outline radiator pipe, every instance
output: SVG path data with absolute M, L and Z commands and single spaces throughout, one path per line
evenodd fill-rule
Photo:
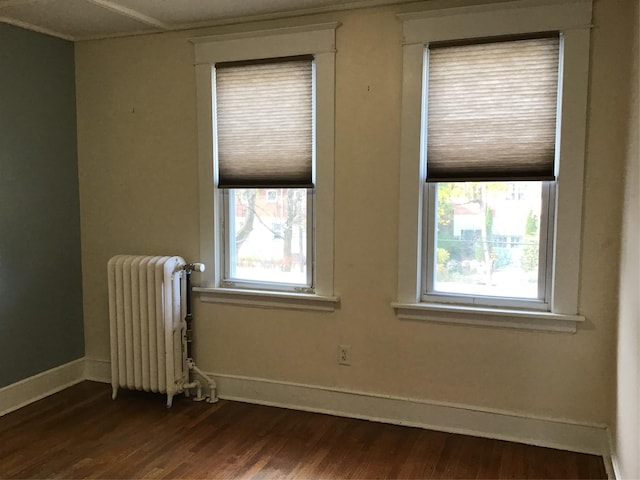
M 193 400 L 200 401 L 205 399 L 209 403 L 214 403 L 218 401 L 217 394 L 217 386 L 214 380 L 209 376 L 200 370 L 195 364 L 193 359 L 192 348 L 193 337 L 192 332 L 192 323 L 193 319 L 191 301 L 191 274 L 193 271 L 202 272 L 205 270 L 205 265 L 201 263 L 186 264 L 183 268 L 186 275 L 185 281 L 186 295 L 186 314 L 185 319 L 186 327 L 185 331 L 186 341 L 187 365 L 190 372 L 194 372 L 207 381 L 209 391 L 209 395 L 205 397 L 202 393 L 202 384 L 197 380 L 185 385 L 184 388 L 196 388 L 196 396 Z
M 191 275 L 193 271 L 203 272 L 205 268 L 204 264 L 200 263 L 194 263 L 190 264 L 187 264 L 183 267 L 185 271 L 186 275 L 186 315 L 185 319 L 186 325 L 186 344 L 187 356 L 189 359 L 193 359 L 192 348 L 192 319 L 193 321 L 191 302 Z

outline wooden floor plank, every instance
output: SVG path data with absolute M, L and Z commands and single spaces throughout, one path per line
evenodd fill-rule
M 110 385 L 84 382 L 0 418 L 0 478 L 68 478 L 117 479 L 140 478 L 290 479 L 483 478 L 607 478 L 601 457 L 507 442 L 257 405 L 226 401 L 214 404 L 198 403 L 182 396 L 175 398 L 172 409 L 165 409 L 165 396 L 140 392 L 120 391 L 117 399 L 112 402 Z

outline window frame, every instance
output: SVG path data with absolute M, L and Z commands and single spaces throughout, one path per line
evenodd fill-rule
M 197 103 L 199 176 L 200 258 L 209 268 L 201 275 L 201 286 L 193 288 L 204 301 L 245 305 L 310 310 L 333 311 L 339 302 L 333 291 L 334 225 L 334 181 L 335 57 L 335 31 L 339 24 L 332 22 L 295 27 L 261 30 L 190 38 L 194 46 Z M 223 253 L 223 213 L 224 203 L 221 190 L 217 188 L 216 148 L 214 134 L 215 116 L 214 95 L 214 64 L 222 62 L 243 61 L 303 55 L 314 55 L 315 71 L 315 181 L 313 208 L 313 229 L 308 232 L 314 244 L 313 273 L 313 287 L 292 290 L 273 288 L 241 288 L 224 284 L 225 264 Z
M 489 5 L 430 10 L 398 15 L 403 22 L 403 73 L 399 221 L 398 280 L 397 301 L 391 304 L 399 318 L 406 319 L 575 332 L 578 323 L 585 320 L 578 311 L 582 206 L 586 128 L 586 116 L 592 0 L 567 1 L 563 0 L 540 5 L 528 0 L 519 0 Z M 423 298 L 423 256 L 425 239 L 422 231 L 427 197 L 424 183 L 426 166 L 423 160 L 422 129 L 424 101 L 423 94 L 425 45 L 435 42 L 474 39 L 545 32 L 558 31 L 563 37 L 559 75 L 559 111 L 561 116 L 556 137 L 556 186 L 553 206 L 554 232 L 548 243 L 550 248 L 548 282 L 548 304 L 543 310 L 507 305 L 452 305 Z

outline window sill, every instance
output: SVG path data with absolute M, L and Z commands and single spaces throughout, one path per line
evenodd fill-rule
M 338 306 L 340 301 L 339 297 L 300 293 L 291 293 L 255 290 L 245 290 L 226 288 L 215 288 L 193 287 L 193 291 L 198 293 L 201 300 L 205 302 L 237 305 L 250 307 L 297 310 L 303 310 L 329 312 L 333 312 Z
M 426 303 L 391 303 L 398 318 L 404 320 L 419 320 L 432 322 L 521 329 L 545 331 L 575 333 L 580 322 L 584 322 L 585 318 L 579 315 L 571 315 L 537 311 L 494 308 L 470 306 L 449 305 Z

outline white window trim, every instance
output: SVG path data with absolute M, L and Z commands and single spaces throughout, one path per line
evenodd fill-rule
M 269 291 L 225 288 L 212 288 L 194 287 L 193 291 L 199 293 L 203 301 L 211 303 L 218 303 L 265 308 L 280 308 L 294 310 L 305 310 L 330 312 L 334 311 L 339 304 L 340 300 L 338 297 L 330 296 L 322 296 L 314 294 Z
M 391 303 L 399 319 L 407 320 L 423 320 L 441 323 L 447 323 L 516 328 L 523 329 L 574 333 L 579 322 L 584 322 L 584 317 L 577 315 L 566 315 L 547 312 L 528 310 L 514 310 L 506 308 L 493 308 L 478 306 L 470 306 L 424 303 L 409 304 L 405 303 Z
M 189 40 L 194 44 L 196 74 L 199 170 L 200 258 L 208 267 L 201 277 L 201 286 L 195 289 L 205 301 L 283 308 L 306 308 L 318 310 L 330 305 L 329 311 L 336 307 L 340 299 L 333 296 L 334 234 L 334 156 L 335 80 L 335 30 L 340 24 L 333 22 L 295 27 L 198 37 Z M 248 60 L 292 56 L 312 53 L 315 59 L 316 81 L 316 149 L 314 237 L 314 293 L 291 294 L 257 290 L 239 290 L 220 288 L 224 272 L 222 254 L 222 218 L 220 193 L 216 187 L 214 162 L 213 113 L 212 66 L 219 62 Z M 293 299 L 293 302 L 282 301 L 283 297 Z
M 584 319 L 578 312 L 582 208 L 588 84 L 589 50 L 592 0 L 553 0 L 544 4 L 530 0 L 523 0 L 488 5 L 434 10 L 399 15 L 404 27 L 401 156 L 399 214 L 398 286 L 396 302 L 391 304 L 399 318 L 442 321 L 476 325 L 499 324 L 503 326 L 558 331 L 557 321 L 569 326 L 564 331 L 575 331 L 577 324 Z M 422 261 L 422 229 L 424 196 L 424 165 L 421 158 L 421 127 L 423 59 L 425 46 L 431 42 L 540 32 L 559 31 L 563 33 L 564 50 L 561 68 L 562 96 L 560 107 L 562 115 L 558 136 L 560 140 L 557 170 L 555 217 L 555 235 L 552 246 L 554 262 L 550 274 L 549 312 L 426 303 L 421 301 Z M 484 321 L 488 315 L 495 321 Z

